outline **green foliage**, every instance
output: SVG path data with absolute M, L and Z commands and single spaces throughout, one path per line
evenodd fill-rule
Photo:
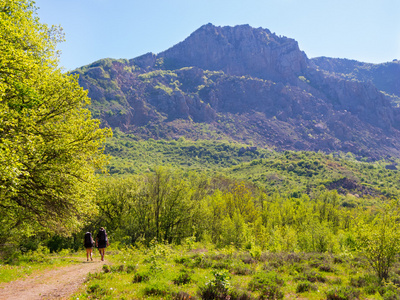
M 0 3 L 0 100 L 0 180 L 0 244 L 15 242 L 24 237 L 47 231 L 67 235 L 73 231 L 77 231 L 88 217 L 97 211 L 92 202 L 96 186 L 95 170 L 102 167 L 106 161 L 102 149 L 102 144 L 109 130 L 99 128 L 99 121 L 92 119 L 89 111 L 85 108 L 90 102 L 84 90 L 78 85 L 76 76 L 63 74 L 57 66 L 55 44 L 63 38 L 60 29 L 41 24 L 35 13 L 34 2 L 29 0 L 6 1 Z
M 105 299 L 103 298 L 111 294 L 110 291 L 100 285 L 101 284 L 96 283 L 91 285 L 87 287 L 87 293 L 93 297 L 97 298 L 98 299 Z
M 263 299 L 283 299 L 283 294 L 280 289 L 281 286 L 284 285 L 284 282 L 276 272 L 271 271 L 267 273 L 263 272 L 256 273 L 252 278 L 249 284 L 249 289 L 253 291 L 260 291 Z
M 358 222 L 358 236 L 360 249 L 367 258 L 372 268 L 373 268 L 380 280 L 387 279 L 389 275 L 389 272 L 395 261 L 395 256 L 400 252 L 400 226 L 398 222 L 399 218 L 399 203 L 396 201 L 392 201 L 378 210 L 372 222 L 367 222 L 362 219 Z
M 296 293 L 300 293 L 309 292 L 317 289 L 316 285 L 313 284 L 308 281 L 299 281 L 296 287 Z
M 224 271 L 220 271 L 222 272 L 214 272 L 213 274 L 214 278 L 210 280 L 202 287 L 200 289 L 199 293 L 201 297 L 201 299 L 207 300 L 218 299 L 226 299 L 229 295 L 230 284 L 229 279 L 229 274 Z
M 137 272 L 139 273 L 135 273 L 133 279 L 133 283 L 137 283 L 149 281 L 149 276 L 148 272 Z
M 169 286 L 165 283 L 163 281 L 159 280 L 159 281 L 150 282 L 149 284 L 145 286 L 144 290 L 143 288 L 144 295 L 149 296 L 157 296 L 164 297 L 169 294 L 171 293 Z
M 192 281 L 191 274 L 192 272 L 189 271 L 185 269 L 181 269 L 177 277 L 173 280 L 174 284 L 179 285 L 184 285 L 189 283 Z
M 360 291 L 352 287 L 343 287 L 337 288 L 337 287 L 331 289 L 327 291 L 327 300 L 351 300 L 358 299 L 360 294 Z
M 389 198 L 399 195 L 397 183 L 400 178 L 400 173 L 396 170 L 385 169 L 390 162 L 380 161 L 373 163 L 359 162 L 343 154 L 334 156 L 310 152 L 295 152 L 287 151 L 280 153 L 260 148 L 255 151 L 242 151 L 248 146 L 230 142 L 201 140 L 195 141 L 187 139 L 178 142 L 173 140 L 142 140 L 131 134 L 119 133 L 118 138 L 107 139 L 106 152 L 112 156 L 109 172 L 115 175 L 141 174 L 146 170 L 153 170 L 157 167 L 167 165 L 185 170 L 194 170 L 211 174 L 219 173 L 225 176 L 239 180 L 251 181 L 256 185 L 263 188 L 270 195 L 276 193 L 297 198 L 304 194 L 314 197 L 326 189 L 332 190 L 336 189 L 342 197 L 338 199 L 343 206 L 356 207 L 365 203 L 373 198 Z

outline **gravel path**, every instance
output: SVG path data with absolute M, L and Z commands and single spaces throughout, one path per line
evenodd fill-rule
M 95 261 L 86 262 L 86 260 L 79 264 L 41 272 L 26 278 L 3 284 L 0 284 L 0 300 L 22 300 L 51 299 L 68 299 L 73 293 L 77 291 L 84 282 L 88 274 L 101 271 L 102 267 L 105 262 Z

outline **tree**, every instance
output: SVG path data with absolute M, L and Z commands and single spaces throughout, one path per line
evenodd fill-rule
M 44 230 L 60 233 L 76 229 L 95 208 L 92 203 L 96 185 L 96 171 L 104 166 L 107 157 L 103 154 L 102 144 L 111 130 L 99 128 L 99 121 L 92 119 L 89 111 L 85 108 L 90 102 L 86 92 L 78 85 L 76 76 L 63 73 L 58 66 L 56 45 L 63 37 L 60 29 L 41 24 L 38 19 L 33 0 L 2 0 L 0 4 L 0 193 L 0 244 L 14 234 L 30 235 L 33 231 Z
M 395 261 L 396 256 L 400 251 L 400 235 L 399 212 L 399 204 L 396 200 L 383 206 L 376 214 L 372 222 L 361 220 L 358 223 L 358 239 L 361 251 L 366 257 L 372 268 L 380 280 L 387 279 L 389 275 L 389 272 Z

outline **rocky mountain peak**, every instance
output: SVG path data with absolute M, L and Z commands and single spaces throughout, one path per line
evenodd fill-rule
M 277 81 L 289 82 L 304 72 L 308 64 L 308 60 L 305 54 L 299 49 L 298 44 L 295 40 L 285 37 L 278 36 L 272 33 L 268 29 L 258 28 L 253 28 L 248 25 L 240 25 L 232 27 L 228 26 L 215 26 L 210 23 L 201 27 L 190 35 L 187 39 L 165 51 L 160 53 L 158 57 L 163 58 L 166 68 L 171 69 L 194 66 L 207 70 L 223 71 L 230 75 L 249 75 L 255 77 Z

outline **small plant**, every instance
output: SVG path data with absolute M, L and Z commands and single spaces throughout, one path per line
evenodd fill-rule
M 100 284 L 96 283 L 97 284 L 93 284 L 88 287 L 87 292 L 89 295 L 93 295 L 96 298 L 104 298 L 102 297 L 110 294 L 110 291 L 105 288 L 100 286 Z
M 348 287 L 336 287 L 331 289 L 327 291 L 327 300 L 349 300 L 358 299 L 360 293 L 361 292 L 353 287 L 346 286 Z
M 173 281 L 175 285 L 184 285 L 190 283 L 192 280 L 190 272 L 185 269 L 182 269 L 178 275 Z
M 129 274 L 135 272 L 137 270 L 137 266 L 132 264 L 128 264 L 127 266 L 126 264 L 126 273 Z
M 103 265 L 102 269 L 104 273 L 108 273 L 111 272 L 111 267 L 108 265 Z
M 211 280 L 206 283 L 204 287 L 201 287 L 199 293 L 201 297 L 201 299 L 207 300 L 220 299 L 226 299 L 229 295 L 229 291 L 230 285 L 228 273 L 225 271 L 216 271 L 218 272 L 214 272 L 214 279 Z
M 149 280 L 149 276 L 147 272 L 137 272 L 139 273 L 135 273 L 133 280 L 133 283 L 136 283 L 145 282 Z
M 174 260 L 175 263 L 182 264 L 186 264 L 191 260 L 187 257 L 185 257 L 179 256 L 181 257 L 176 257 Z
M 120 273 L 125 271 L 125 266 L 123 265 L 118 265 L 116 266 L 112 266 L 110 267 L 110 271 L 114 273 Z

